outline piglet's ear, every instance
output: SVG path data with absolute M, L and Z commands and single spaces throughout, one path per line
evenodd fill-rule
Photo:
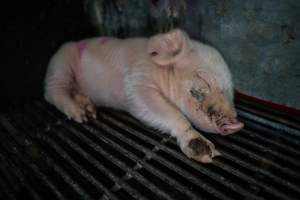
M 148 53 L 155 63 L 162 66 L 168 66 L 176 64 L 176 62 L 190 51 L 190 42 L 189 38 L 187 34 L 181 30 L 177 29 L 171 31 L 164 34 L 159 34 L 152 37 L 150 39 L 148 43 L 148 50 L 147 48 Z

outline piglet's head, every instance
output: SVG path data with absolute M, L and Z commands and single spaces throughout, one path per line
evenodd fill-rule
M 226 135 L 234 133 L 238 131 L 243 128 L 244 124 L 237 120 L 237 115 L 233 103 L 232 95 L 228 88 L 227 89 L 221 88 L 216 86 L 216 82 L 212 81 L 208 81 L 210 76 L 206 74 L 197 74 L 193 81 L 193 85 L 187 89 L 189 94 L 185 96 L 185 109 L 186 114 L 197 128 L 205 131 L 214 133 L 218 133 L 222 135 Z
M 218 133 L 224 135 L 230 134 L 239 131 L 244 125 L 236 119 L 236 112 L 233 105 L 231 84 L 228 88 L 222 86 L 229 85 L 224 82 L 224 78 L 219 74 L 226 74 L 226 69 L 224 72 L 221 71 L 225 69 L 220 66 L 217 73 L 212 70 L 214 66 L 207 66 L 211 62 L 203 61 L 206 59 L 211 59 L 212 56 L 216 56 L 215 59 L 222 63 L 217 63 L 224 66 L 226 65 L 218 54 L 209 56 L 205 59 L 201 48 L 198 48 L 195 41 L 191 41 L 186 33 L 178 28 L 167 33 L 153 36 L 148 43 L 147 51 L 154 63 L 160 66 L 165 70 L 171 69 L 170 72 L 175 75 L 170 79 L 173 85 L 171 91 L 166 92 L 178 97 L 175 101 L 180 101 L 175 103 L 179 108 L 190 120 L 198 128 L 207 132 Z M 198 73 L 204 70 L 206 73 Z M 211 63 L 215 65 L 215 61 Z
M 161 66 L 167 66 L 176 65 L 181 59 L 185 58 L 187 54 L 191 51 L 190 45 L 190 41 L 188 35 L 180 29 L 176 29 L 164 34 L 159 34 L 154 36 L 149 40 L 147 50 L 153 61 L 157 64 Z

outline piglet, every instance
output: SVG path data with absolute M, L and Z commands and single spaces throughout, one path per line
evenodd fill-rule
M 121 39 L 104 37 L 88 39 L 77 42 L 70 42 L 63 45 L 50 61 L 45 80 L 45 99 L 55 106 L 69 118 L 81 123 L 89 118 L 96 118 L 96 106 L 104 106 L 127 111 L 146 124 L 171 134 L 177 141 L 183 153 L 188 157 L 204 163 L 212 162 L 212 158 L 220 154 L 212 143 L 203 136 L 198 130 L 225 135 L 231 134 L 240 130 L 244 125 L 237 120 L 233 102 L 233 86 L 229 69 L 218 51 L 209 46 L 191 39 L 183 30 L 175 29 L 163 34 L 158 34 L 148 38 L 141 38 Z

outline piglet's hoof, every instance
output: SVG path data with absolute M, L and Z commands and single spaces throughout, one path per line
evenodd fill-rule
M 68 104 L 64 106 L 64 113 L 67 115 L 68 119 L 72 119 L 79 123 L 81 123 L 89 120 L 88 119 L 88 118 L 92 118 L 96 119 L 96 108 L 92 102 L 89 98 L 79 94 L 75 94 L 73 97 L 73 102 Z
M 190 140 L 187 145 L 183 150 L 183 151 L 186 155 L 188 157 L 200 162 L 205 163 L 210 163 L 212 162 L 212 158 L 216 156 L 221 155 L 215 148 L 214 144 L 212 143 L 208 140 L 204 138 L 200 137 L 198 137 Z
M 65 106 L 64 107 L 64 112 L 67 117 L 69 118 L 67 119 L 72 119 L 79 123 L 82 123 L 83 121 L 87 121 L 87 119 L 85 111 L 83 108 L 74 103 L 70 104 L 69 104 Z
M 83 112 L 82 119 L 85 121 L 87 121 L 87 117 L 91 118 L 96 119 L 96 108 L 92 101 L 87 97 L 80 94 L 75 94 L 73 98 L 76 103 L 84 113 Z

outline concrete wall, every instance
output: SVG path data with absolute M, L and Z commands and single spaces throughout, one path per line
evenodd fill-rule
M 233 74 L 235 85 L 237 89 L 250 95 L 273 101 L 277 103 L 300 108 L 300 8 L 300 0 L 246 0 L 242 1 L 234 0 L 214 0 L 202 1 L 195 6 L 200 12 L 199 16 L 202 20 L 201 29 L 197 31 L 187 26 L 194 36 L 199 35 L 204 39 L 215 46 L 222 52 L 230 67 Z
M 182 27 L 194 38 L 199 39 L 216 47 L 223 54 L 231 69 L 236 88 L 249 95 L 300 109 L 300 0 L 246 0 L 242 1 L 236 0 L 118 0 L 89 0 L 87 4 L 94 24 L 102 34 L 117 35 L 122 37 L 135 36 L 148 36 L 156 32 L 162 32 L 174 27 Z

